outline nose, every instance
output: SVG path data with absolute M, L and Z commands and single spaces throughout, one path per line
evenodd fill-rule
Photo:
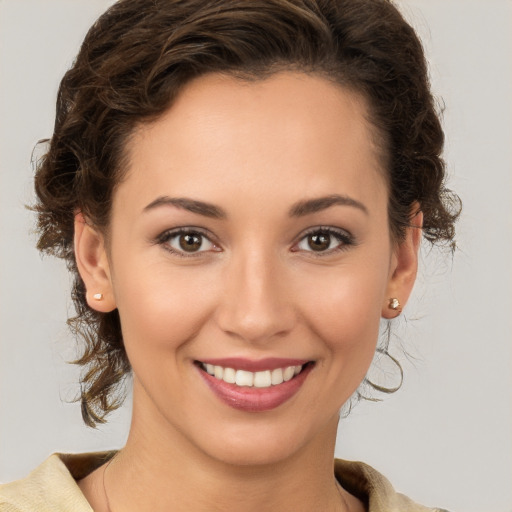
M 286 280 L 286 273 L 279 265 L 275 258 L 251 251 L 233 258 L 229 265 L 225 279 L 225 285 L 216 314 L 217 324 L 223 331 L 236 338 L 255 344 L 264 344 L 288 334 L 293 328 L 296 322 L 296 314 L 294 310 L 290 287 Z

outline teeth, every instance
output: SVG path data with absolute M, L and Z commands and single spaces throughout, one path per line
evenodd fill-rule
M 271 384 L 273 385 L 277 385 L 282 383 L 283 381 L 283 369 L 279 368 L 274 370 L 271 373 Z
M 214 369 L 214 376 L 218 379 L 222 380 L 223 378 L 224 371 L 223 367 L 219 366 L 215 366 Z
M 286 367 L 283 373 L 283 379 L 285 382 L 291 380 L 291 378 L 293 378 L 295 370 L 295 366 Z
M 228 383 L 235 383 L 236 381 L 236 373 L 234 369 L 230 368 L 225 368 L 224 371 L 223 380 Z
M 271 385 L 271 374 L 270 370 L 266 370 L 268 371 L 264 371 L 256 372 L 254 375 L 254 381 L 253 383 L 254 387 L 263 388 L 270 387 Z
M 243 370 L 236 370 L 232 368 L 225 368 L 220 366 L 208 364 L 202 364 L 203 369 L 209 374 L 220 380 L 224 380 L 225 382 L 239 386 L 246 387 L 266 388 L 281 384 L 290 380 L 295 376 L 299 374 L 303 367 L 301 365 L 256 372 L 252 372 Z
M 251 372 L 246 371 L 242 370 L 238 370 L 236 373 L 236 380 L 235 382 L 237 386 L 246 386 L 251 387 L 253 386 L 254 378 L 254 374 Z

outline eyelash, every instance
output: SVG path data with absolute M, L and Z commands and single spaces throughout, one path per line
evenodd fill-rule
M 211 240 L 212 236 L 200 228 L 190 227 L 185 228 L 179 228 L 166 231 L 156 238 L 155 242 L 160 245 L 166 250 L 174 255 L 185 258 L 197 257 L 208 251 L 201 250 L 203 251 L 188 252 L 175 249 L 168 243 L 173 239 L 177 238 L 184 235 L 195 235 L 201 237 L 202 241 L 201 246 L 206 239 L 214 248 L 213 252 L 221 252 L 221 249 Z
M 345 230 L 328 226 L 317 226 L 307 230 L 307 231 L 301 234 L 299 240 L 294 245 L 292 249 L 293 252 L 299 252 L 300 249 L 293 249 L 296 247 L 302 242 L 306 240 L 308 236 L 322 234 L 334 238 L 339 244 L 335 247 L 322 251 L 316 251 L 312 250 L 306 251 L 310 257 L 323 257 L 337 253 L 348 249 L 348 247 L 356 245 L 355 239 L 350 233 Z
M 211 235 L 200 228 L 190 227 L 185 228 L 179 228 L 166 231 L 160 235 L 155 239 L 155 243 L 162 246 L 166 250 L 175 255 L 185 258 L 197 257 L 206 252 L 221 252 L 222 250 L 211 239 Z M 309 229 L 305 232 L 301 234 L 297 242 L 295 242 L 292 248 L 292 252 L 300 252 L 300 249 L 297 248 L 301 242 L 305 241 L 309 236 L 322 234 L 335 239 L 340 243 L 336 247 L 328 249 L 324 251 L 305 250 L 311 257 L 321 257 L 334 254 L 345 250 L 350 246 L 356 245 L 354 238 L 350 233 L 344 230 L 327 226 L 318 226 Z M 183 235 L 196 235 L 202 238 L 201 246 L 206 239 L 214 249 L 189 252 L 178 250 L 172 247 L 168 242 Z

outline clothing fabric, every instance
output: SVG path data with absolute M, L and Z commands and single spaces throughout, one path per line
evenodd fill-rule
M 25 478 L 8 484 L 0 485 L 0 512 L 93 512 L 93 510 L 77 485 L 76 481 L 86 476 L 111 458 L 116 452 L 103 452 L 76 455 L 64 454 L 54 454 Z M 335 475 L 340 484 L 347 490 L 362 500 L 369 512 L 447 512 L 440 509 L 433 509 L 418 505 L 405 496 L 395 491 L 388 480 L 373 468 L 361 462 L 351 462 L 336 459 L 335 464 Z

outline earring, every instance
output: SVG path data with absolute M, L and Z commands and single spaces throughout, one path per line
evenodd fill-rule
M 391 298 L 389 299 L 388 308 L 399 313 L 403 310 L 402 309 L 400 301 L 396 298 Z
M 103 298 L 103 294 L 101 293 L 97 293 L 93 295 L 93 299 L 99 301 L 101 301 Z

